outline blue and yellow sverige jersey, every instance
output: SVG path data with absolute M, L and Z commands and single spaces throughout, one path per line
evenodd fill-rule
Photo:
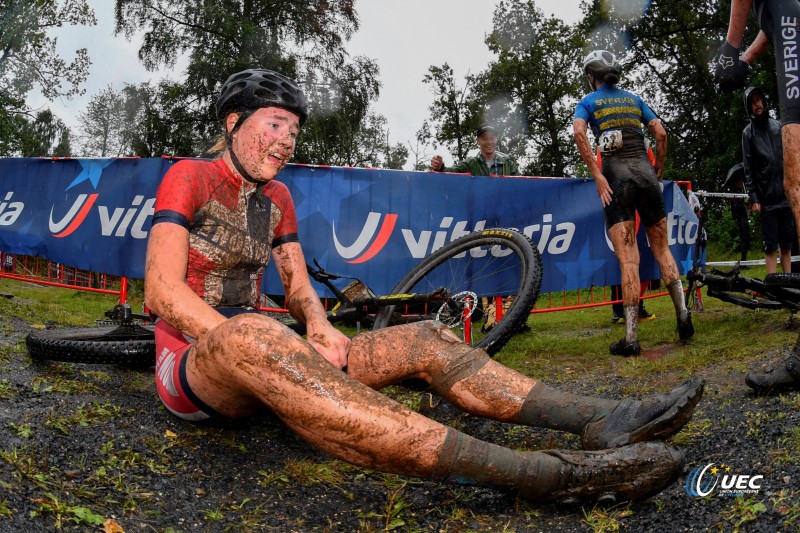
M 574 119 L 583 119 L 588 123 L 596 137 L 606 131 L 618 129 L 634 130 L 643 136 L 643 126 L 658 117 L 646 103 L 639 97 L 631 93 L 615 87 L 603 85 L 599 89 L 583 98 L 577 105 L 574 115 Z

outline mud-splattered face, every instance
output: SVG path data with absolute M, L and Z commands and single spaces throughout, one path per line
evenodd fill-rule
M 289 161 L 293 153 L 300 128 L 298 115 L 284 109 L 275 107 L 259 108 L 245 121 L 234 135 L 232 145 L 238 159 L 253 178 L 265 181 L 272 180 Z M 232 115 L 234 125 L 236 115 Z M 230 129 L 231 116 L 228 120 Z

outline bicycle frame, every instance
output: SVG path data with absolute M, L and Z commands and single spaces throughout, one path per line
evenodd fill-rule
M 408 306 L 416 304 L 423 304 L 423 314 L 427 315 L 429 309 L 439 307 L 439 314 L 446 310 L 444 306 L 448 306 L 450 311 L 457 313 L 461 320 L 468 322 L 477 302 L 477 296 L 473 296 L 473 302 L 462 306 L 457 298 L 442 287 L 432 292 L 412 293 L 405 294 L 373 295 L 371 290 L 367 289 L 370 295 L 350 298 L 331 281 L 339 279 L 351 279 L 361 283 L 355 278 L 336 274 L 326 271 L 314 258 L 314 266 L 307 265 L 307 270 L 311 278 L 324 285 L 336 296 L 337 302 L 333 309 L 327 312 L 328 320 L 334 324 L 344 324 L 353 326 L 360 330 L 362 323 L 371 327 L 375 314 L 380 308 L 390 306 Z M 416 321 L 418 314 L 407 321 Z M 403 322 L 403 318 L 398 318 L 397 322 Z

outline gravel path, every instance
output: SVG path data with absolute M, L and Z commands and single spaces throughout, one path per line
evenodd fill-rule
M 606 509 L 564 509 L 551 506 L 535 506 L 509 495 L 489 490 L 442 485 L 368 471 L 333 460 L 306 445 L 267 412 L 245 422 L 200 426 L 182 422 L 167 414 L 156 398 L 150 372 L 109 367 L 31 363 L 21 342 L 30 326 L 7 316 L 1 344 L 6 348 L 0 367 L 0 532 L 55 531 L 282 531 L 501 531 L 562 532 L 795 531 L 800 530 L 800 394 L 760 398 L 749 395 L 740 375 L 731 375 L 724 364 L 708 369 L 706 394 L 688 428 L 677 437 L 689 456 L 686 475 L 658 496 L 645 502 Z M 498 444 L 530 448 L 579 447 L 575 436 L 490 422 L 460 413 L 446 402 L 430 409 L 425 392 L 400 393 L 400 399 L 419 401 L 427 415 L 453 425 L 470 434 Z M 707 498 L 688 496 L 683 482 L 693 469 L 710 464 L 730 466 L 730 474 L 762 476 L 758 492 L 740 499 L 724 496 L 716 488 Z M 608 379 L 595 382 L 567 381 L 559 387 L 587 394 L 609 389 Z

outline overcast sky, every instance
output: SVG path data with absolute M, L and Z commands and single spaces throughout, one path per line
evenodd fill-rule
M 468 73 L 476 73 L 484 69 L 492 57 L 484 43 L 485 36 L 491 31 L 493 11 L 497 2 L 484 0 L 357 0 L 356 7 L 360 20 L 360 30 L 346 46 L 351 55 L 364 55 L 377 61 L 380 68 L 381 95 L 374 109 L 387 118 L 391 143 L 411 141 L 427 116 L 432 97 L 429 86 L 421 82 L 429 66 L 450 63 L 458 80 Z M 137 59 L 138 42 L 126 42 L 122 36 L 113 36 L 113 0 L 89 0 L 99 22 L 95 27 L 65 28 L 59 34 L 59 49 L 64 57 L 71 58 L 76 48 L 87 47 L 92 62 L 84 96 L 50 103 L 32 94 L 28 102 L 37 107 L 49 107 L 73 129 L 77 129 L 77 117 L 92 96 L 110 84 L 118 91 L 126 83 L 134 84 L 149 80 L 159 80 L 165 77 L 176 80 L 181 76 L 180 67 L 172 71 L 147 72 Z M 539 0 L 536 5 L 547 15 L 553 14 L 568 23 L 576 22 L 580 17 L 579 0 Z

